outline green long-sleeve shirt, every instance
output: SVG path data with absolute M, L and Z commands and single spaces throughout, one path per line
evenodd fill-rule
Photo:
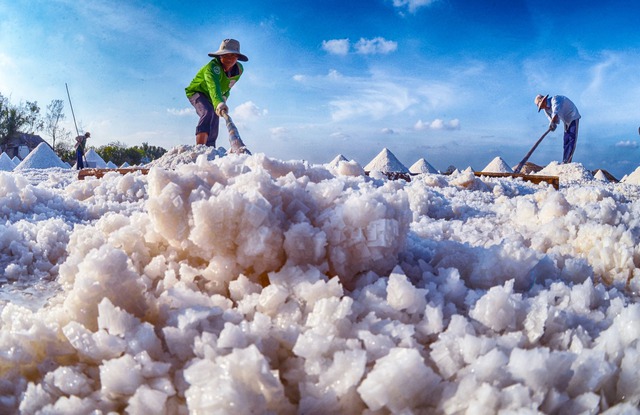
M 231 69 L 231 76 L 226 75 L 219 59 L 215 58 L 200 69 L 190 84 L 184 89 L 188 98 L 198 92 L 207 96 L 215 109 L 219 103 L 224 101 L 228 98 L 230 90 L 233 86 L 240 78 L 243 72 L 243 67 L 238 61 L 233 69 Z

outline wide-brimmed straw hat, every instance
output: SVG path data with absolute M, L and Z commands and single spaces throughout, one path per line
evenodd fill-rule
M 534 102 L 538 109 L 538 112 L 540 112 L 545 101 L 549 96 L 549 95 L 544 96 L 540 94 L 535 97 Z
M 238 55 L 238 61 L 248 61 L 248 57 L 240 53 L 240 44 L 238 40 L 232 39 L 224 39 L 220 45 L 218 51 L 207 54 L 212 57 L 215 57 L 227 54 L 234 54 Z

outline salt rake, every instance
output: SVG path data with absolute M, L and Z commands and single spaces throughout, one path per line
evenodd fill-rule
M 551 126 L 537 141 L 527 154 L 525 156 L 520 163 L 519 163 L 514 171 L 515 174 L 519 174 L 521 170 L 529 158 L 543 139 L 544 139 L 549 132 L 551 132 Z
M 237 128 L 226 110 L 221 113 L 221 116 L 225 119 L 227 128 L 229 132 L 229 138 L 231 149 L 230 147 L 229 153 L 236 154 L 246 154 L 251 155 L 251 153 L 245 145 L 242 140 L 240 136 Z

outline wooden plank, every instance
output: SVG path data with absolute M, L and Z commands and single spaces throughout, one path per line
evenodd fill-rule
M 78 174 L 78 179 L 82 180 L 86 177 L 92 177 L 101 178 L 106 174 L 112 172 L 116 172 L 124 175 L 125 174 L 139 172 L 142 174 L 147 174 L 150 170 L 147 168 L 118 168 L 114 169 L 104 168 L 87 168 L 85 169 L 81 169 Z
M 559 189 L 559 176 L 532 175 L 522 174 L 509 173 L 487 172 L 474 172 L 475 176 L 480 177 L 484 176 L 484 177 L 507 178 L 521 178 L 522 180 L 531 182 L 537 184 L 544 182 L 552 185 L 556 190 Z

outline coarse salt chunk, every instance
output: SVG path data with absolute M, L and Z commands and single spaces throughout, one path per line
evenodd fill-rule
M 100 366 L 100 379 L 102 387 L 102 392 L 107 396 L 114 397 L 122 395 L 133 395 L 143 382 L 142 367 L 132 356 L 127 354 L 119 358 L 106 361 Z
M 441 379 L 425 363 L 418 351 L 414 349 L 395 348 L 390 350 L 388 355 L 376 361 L 373 369 L 368 374 L 357 390 L 363 400 L 371 410 L 376 411 L 386 408 L 395 413 L 404 412 L 414 408 L 418 408 L 428 403 L 430 396 L 429 391 L 434 389 L 439 383 Z
M 501 332 L 507 330 L 512 330 L 516 329 L 516 324 L 520 307 L 522 307 L 520 299 L 521 295 L 513 293 L 514 280 L 509 280 L 502 286 L 493 287 L 481 298 L 476 303 L 474 307 L 469 314 L 470 316 L 496 332 Z
M 387 301 L 391 307 L 397 310 L 405 310 L 411 314 L 424 311 L 426 306 L 426 298 L 427 290 L 414 287 L 398 266 L 390 276 L 387 287 Z
M 165 414 L 165 403 L 168 397 L 165 393 L 153 389 L 146 385 L 141 385 L 136 391 L 133 396 L 129 399 L 127 408 L 126 409 L 127 414 L 132 415 L 143 415 L 154 414 L 161 415 Z
M 76 395 L 82 397 L 86 396 L 93 391 L 92 387 L 94 382 L 77 368 L 73 367 L 58 367 L 55 371 L 48 373 L 45 377 L 45 383 L 51 383 L 67 395 Z

